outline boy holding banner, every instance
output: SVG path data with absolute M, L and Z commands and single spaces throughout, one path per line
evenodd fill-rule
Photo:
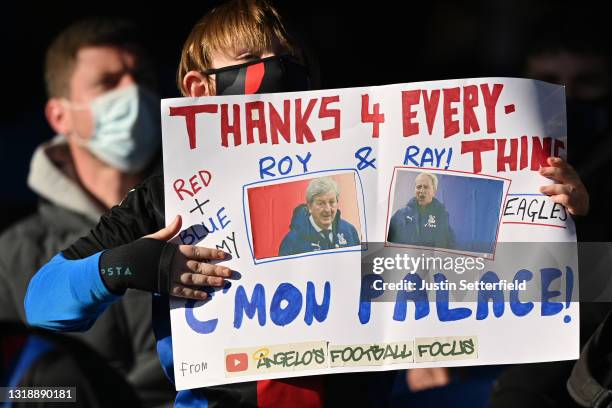
M 168 300 L 172 296 L 202 300 L 208 297 L 202 286 L 223 287 L 231 274 L 230 269 L 216 262 L 226 260 L 226 254 L 220 250 L 189 245 L 177 245 L 168 241 L 182 229 L 179 215 L 165 227 L 163 175 L 157 175 L 150 178 L 129 193 L 121 204 L 105 215 L 91 232 L 57 255 L 39 271 L 30 282 L 25 304 L 29 324 L 54 330 L 69 331 L 87 330 L 106 308 L 130 288 L 153 293 L 153 322 L 161 361 L 167 375 L 172 381 L 174 377 Z M 194 27 L 184 46 L 178 72 L 178 85 L 184 96 L 197 97 L 219 95 L 298 91 L 310 89 L 310 81 L 303 55 L 285 29 L 277 11 L 265 1 L 257 0 L 240 1 L 234 0 L 213 9 Z M 177 406 L 206 404 L 210 406 L 237 405 L 322 406 L 324 381 L 334 381 L 342 376 L 312 377 L 251 382 L 180 391 L 176 400 Z M 586 213 L 588 206 L 588 194 L 572 168 L 560 159 L 551 158 L 541 174 L 554 180 L 558 183 L 542 188 L 542 192 L 568 207 L 570 213 L 577 215 Z M 351 374 L 351 393 L 340 396 L 347 405 L 354 399 L 359 406 L 365 402 L 357 390 L 366 388 L 356 383 L 365 376 Z M 334 387 L 336 395 L 341 392 Z

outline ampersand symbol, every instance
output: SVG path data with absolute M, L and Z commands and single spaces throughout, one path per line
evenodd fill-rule
M 376 160 L 375 158 L 368 160 L 372 151 L 372 147 L 366 146 L 359 149 L 355 154 L 355 157 L 360 161 L 357 165 L 358 170 L 363 170 L 369 167 L 376 169 L 374 163 Z

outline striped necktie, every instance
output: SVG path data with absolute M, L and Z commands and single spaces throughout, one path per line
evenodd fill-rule
M 328 246 L 328 248 L 333 248 L 333 241 L 331 238 L 331 232 L 333 232 L 329 229 L 325 229 L 327 230 L 322 230 L 321 233 L 323 236 Z

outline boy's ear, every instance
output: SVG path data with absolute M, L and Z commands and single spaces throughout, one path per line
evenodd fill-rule
M 197 71 L 188 71 L 185 75 L 182 81 L 182 88 L 183 93 L 187 96 L 194 97 L 209 96 L 211 95 L 211 91 L 208 79 L 205 75 Z

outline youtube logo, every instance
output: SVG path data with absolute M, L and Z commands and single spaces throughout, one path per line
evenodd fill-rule
M 237 372 L 246 371 L 248 368 L 248 355 L 245 353 L 236 353 L 232 354 L 228 354 L 226 357 L 226 372 Z

